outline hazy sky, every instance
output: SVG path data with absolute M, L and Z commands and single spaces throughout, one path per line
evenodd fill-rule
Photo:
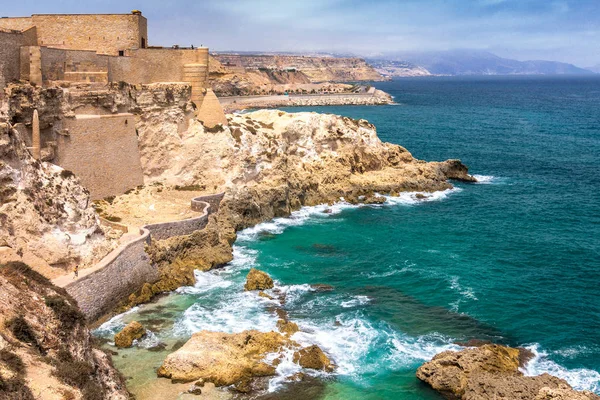
M 191 1 L 145 0 L 141 1 L 117 0 L 1 0 L 0 14 L 8 16 L 29 15 L 33 13 L 125 13 L 139 8 L 149 20 L 149 43 L 155 45 L 205 45 L 214 50 L 289 51 L 327 51 L 350 52 L 366 56 L 395 51 L 469 49 L 488 50 L 502 56 L 519 59 L 542 59 L 570 62 L 583 67 L 600 64 L 600 0 L 314 0 L 278 1 L 256 0 L 197 0 Z

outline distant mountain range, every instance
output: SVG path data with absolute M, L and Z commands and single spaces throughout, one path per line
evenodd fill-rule
M 598 73 L 600 73 L 600 64 L 597 64 L 597 65 L 585 68 L 586 69 L 593 72 Z
M 600 65 L 589 69 L 583 69 L 571 64 L 561 62 L 536 60 L 528 61 L 521 61 L 499 57 L 491 53 L 483 51 L 460 50 L 432 52 L 410 52 L 389 54 L 367 60 L 381 73 L 390 76 L 414 76 L 413 71 L 408 71 L 404 68 L 398 68 L 398 74 L 394 74 L 394 68 L 389 68 L 396 64 L 403 67 L 410 66 L 421 68 L 418 75 L 425 75 L 423 69 L 433 75 L 582 75 L 600 72 Z

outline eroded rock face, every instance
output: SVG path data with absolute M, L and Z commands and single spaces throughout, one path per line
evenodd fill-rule
M 257 269 L 253 268 L 249 272 L 247 276 L 245 286 L 244 284 L 244 289 L 248 291 L 257 290 L 263 290 L 270 289 L 274 287 L 273 279 L 266 273 Z
M 270 376 L 275 374 L 275 368 L 264 361 L 264 356 L 268 353 L 280 353 L 285 346 L 289 346 L 294 343 L 277 332 L 261 332 L 252 330 L 234 334 L 218 332 L 202 331 L 194 334 L 190 340 L 181 348 L 167 357 L 157 372 L 159 377 L 165 377 L 177 381 L 191 381 L 202 379 L 206 382 L 211 382 L 218 386 L 232 385 L 254 377 Z
M 63 274 L 77 264 L 83 267 L 97 262 L 117 244 L 107 240 L 101 228 L 96 214 L 91 204 L 88 192 L 73 174 L 55 165 L 33 159 L 18 131 L 0 122 L 0 262 L 15 261 L 24 261 L 41 273 L 50 278 Z
M 297 363 L 304 368 L 308 368 L 312 369 L 329 371 L 334 370 L 330 360 L 318 346 L 314 345 L 302 349 L 295 353 L 293 360 Z
M 0 352 L 0 399 L 46 399 L 50 400 L 66 398 L 75 399 L 128 399 L 129 395 L 125 388 L 124 380 L 114 368 L 109 357 L 103 352 L 93 347 L 90 332 L 86 326 L 84 317 L 78 309 L 74 300 L 63 290 L 54 286 L 45 278 L 22 263 L 0 264 Z
M 138 321 L 133 321 L 115 335 L 114 340 L 115 346 L 121 348 L 127 348 L 132 346 L 134 340 L 140 339 L 146 334 L 146 330 Z
M 437 355 L 430 361 L 422 365 L 417 371 L 417 377 L 449 399 L 475 400 L 494 399 L 519 400 L 566 399 L 599 400 L 598 396 L 590 393 L 574 391 L 564 380 L 545 374 L 533 377 L 525 376 L 519 371 L 520 357 L 520 350 L 513 348 L 492 344 L 486 344 L 480 347 L 466 349 L 458 352 L 446 351 Z M 547 397 L 556 395 L 565 397 Z

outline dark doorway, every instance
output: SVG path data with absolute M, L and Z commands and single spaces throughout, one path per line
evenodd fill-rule
M 141 40 L 141 48 L 146 48 L 146 42 L 145 38 L 142 37 Z

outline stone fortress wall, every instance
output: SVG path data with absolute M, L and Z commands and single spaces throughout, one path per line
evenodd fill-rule
M 219 204 L 225 193 L 198 197 L 192 200 L 192 208 L 197 209 L 201 207 L 204 213 L 200 216 L 186 220 L 144 226 L 139 237 L 113 251 L 98 264 L 96 271 L 69 284 L 65 288 L 70 295 L 77 301 L 80 308 L 90 321 L 95 321 L 112 310 L 125 298 L 140 289 L 146 282 L 153 283 L 159 279 L 159 271 L 145 252 L 145 247 L 154 240 L 161 240 L 180 235 L 188 235 L 205 227 L 208 222 L 209 215 L 218 211 Z
M 21 69 L 20 62 L 14 62 L 14 60 L 20 60 L 21 46 L 29 46 L 35 43 L 36 39 L 35 33 L 36 29 L 33 27 L 23 31 L 13 30 L 8 30 L 0 28 L 0 88 L 4 88 L 10 82 L 20 79 L 21 75 Z M 0 90 L 0 100 L 4 94 Z
M 132 84 L 148 84 L 162 82 L 179 82 L 191 85 L 191 100 L 196 106 L 195 116 L 207 127 L 228 123 L 222 108 L 208 84 L 209 48 L 149 47 L 147 21 L 136 9 L 131 14 L 66 14 L 60 15 L 38 14 L 21 18 L 0 18 L 0 104 L 6 85 L 15 80 L 27 81 L 36 86 L 68 85 L 83 82 L 104 85 L 113 82 L 124 82 Z M 50 139 L 55 163 L 74 172 L 90 191 L 94 199 L 120 194 L 143 183 L 134 117 L 119 114 L 99 116 L 100 110 L 89 107 L 78 111 L 76 115 L 54 122 L 51 130 L 61 133 L 58 137 Z M 42 144 L 48 142 L 48 132 L 39 132 Z M 26 126 L 24 133 L 33 140 L 33 129 Z M 68 91 L 77 91 L 77 84 Z M 119 171 L 128 171 L 120 175 Z
M 133 114 L 124 113 L 104 115 L 78 115 L 74 118 L 64 119 L 63 124 L 63 135 L 57 135 L 57 145 L 53 162 L 68 170 L 75 171 L 82 183 L 89 191 L 92 199 L 99 199 L 127 191 L 144 183 L 135 127 L 135 118 Z
M 23 30 L 36 26 L 37 32 L 37 41 L 36 45 L 57 48 L 62 48 L 76 50 L 89 50 L 108 55 L 119 55 L 119 51 L 124 51 L 130 49 L 147 47 L 148 34 L 147 29 L 147 19 L 135 11 L 129 14 L 35 14 L 30 17 L 6 18 L 0 18 L 0 29 Z

